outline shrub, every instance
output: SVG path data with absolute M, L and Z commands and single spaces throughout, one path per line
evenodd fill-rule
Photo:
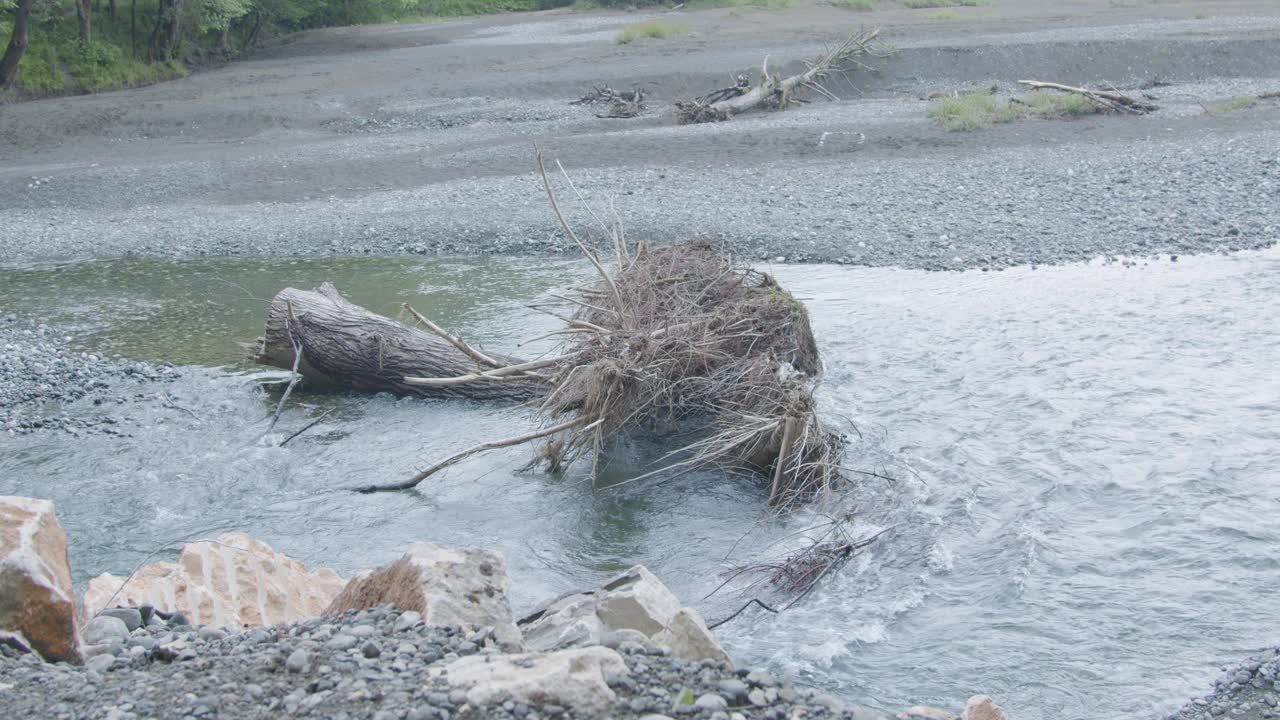
M 616 44 L 628 44 L 636 40 L 643 38 L 663 39 L 684 32 L 684 27 L 667 22 L 655 20 L 631 24 L 624 27 L 615 38 Z

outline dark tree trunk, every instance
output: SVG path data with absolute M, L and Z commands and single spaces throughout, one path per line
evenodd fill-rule
M 302 347 L 298 370 L 307 380 L 365 391 L 386 391 L 399 395 L 515 401 L 525 399 L 541 391 L 542 385 L 517 381 L 476 383 L 439 387 L 404 384 L 404 377 L 455 377 L 475 372 L 476 362 L 436 335 L 415 329 L 373 313 L 344 299 L 333 286 L 327 283 L 313 292 L 286 287 L 274 297 L 268 311 L 265 333 L 259 340 L 254 359 L 258 363 L 291 370 L 294 364 L 294 341 Z M 495 355 L 491 356 L 500 362 L 520 363 L 516 359 Z
M 130 44 L 132 56 L 136 59 L 138 54 L 137 45 L 137 23 L 136 4 L 137 0 L 131 0 L 130 13 Z
M 108 8 L 110 21 L 112 22 L 113 28 L 117 17 L 117 0 L 109 0 Z
M 91 28 L 92 0 L 76 0 L 76 5 L 79 28 L 79 39 L 82 44 L 86 45 L 90 43 L 91 39 Z
M 19 63 L 28 45 L 28 29 L 30 13 L 34 0 L 19 0 L 14 13 L 14 28 L 6 50 L 0 61 L 0 87 L 7 87 L 12 84 L 17 75 Z
M 149 44 L 149 59 L 162 61 L 171 60 L 177 48 L 180 37 L 180 21 L 182 0 L 160 0 L 156 24 L 152 32 Z
M 263 23 L 263 14 L 259 11 L 254 11 L 254 23 L 242 49 L 248 49 L 254 47 L 260 29 Z
M 231 26 L 231 22 L 226 22 L 223 26 L 221 30 L 219 44 L 219 48 L 222 53 L 226 54 L 229 50 L 230 41 L 229 40 Z

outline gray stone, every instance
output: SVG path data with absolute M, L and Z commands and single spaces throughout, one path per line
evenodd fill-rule
M 84 644 L 93 645 L 102 644 L 114 640 L 121 644 L 129 638 L 130 632 L 124 621 L 118 618 L 109 616 L 99 616 L 92 619 L 85 628 L 82 634 Z
M 89 658 L 85 663 L 86 670 L 92 671 L 100 673 L 107 671 L 114 663 L 115 657 L 109 654 L 102 654 Z
M 728 702 L 720 695 L 712 693 L 707 693 L 698 697 L 693 706 L 700 710 L 718 711 L 725 710 L 728 706 Z
M 381 648 L 378 643 L 372 640 L 368 640 L 361 646 L 361 651 L 364 657 L 371 659 L 378 658 L 381 654 Z
M 110 608 L 102 610 L 98 616 L 114 617 L 123 621 L 130 632 L 134 631 L 143 625 L 142 613 L 138 609 L 125 607 L 120 608 Z
M 326 647 L 334 650 L 341 651 L 347 650 L 355 647 L 358 641 L 355 637 L 347 634 L 337 634 L 326 643 Z
M 746 700 L 749 690 L 749 686 L 745 683 L 735 678 L 723 680 L 718 684 L 718 688 L 721 694 L 730 699 L 739 702 Z
M 402 632 L 410 629 L 422 621 L 421 614 L 416 611 L 409 610 L 403 613 L 396 619 L 393 628 L 396 632 Z
M 302 673 L 307 671 L 310 666 L 310 660 L 307 652 L 302 649 L 298 649 L 292 652 L 285 662 L 286 670 L 292 673 Z

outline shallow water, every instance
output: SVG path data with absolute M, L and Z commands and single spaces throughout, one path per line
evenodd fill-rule
M 777 617 L 748 612 L 719 631 L 742 664 L 765 664 L 859 702 L 897 709 L 916 702 L 955 707 L 973 692 L 992 693 L 1019 720 L 1154 717 L 1209 687 L 1218 666 L 1278 640 L 1275 594 L 1280 571 L 1280 329 L 1280 251 L 1132 266 L 1108 265 L 942 274 L 798 265 L 772 268 L 810 308 L 829 369 L 821 393 L 826 409 L 851 419 L 852 466 L 897 478 L 861 480 L 849 500 L 866 532 L 891 527 L 887 535 L 802 604 Z M 403 476 L 425 459 L 527 426 L 518 408 L 334 394 L 302 396 L 269 437 L 261 437 L 274 399 L 258 386 L 263 374 L 234 368 L 191 370 L 167 391 L 186 412 L 148 404 L 129 406 L 134 438 L 0 437 L 0 493 L 51 497 L 70 536 L 77 583 L 103 570 L 126 573 L 164 542 L 240 528 L 311 564 L 330 564 L 343 573 L 391 559 L 414 538 L 495 547 L 508 557 L 517 609 L 643 561 L 714 621 L 737 608 L 743 597 L 722 594 L 703 601 L 726 564 L 814 522 L 811 516 L 761 523 L 762 489 L 712 474 L 591 494 L 585 476 L 518 473 L 526 455 L 518 449 L 470 460 L 409 494 L 354 496 L 347 486 Z M 522 306 L 582 275 L 580 265 L 523 259 L 444 261 L 351 258 L 320 260 L 121 261 L 6 270 L 0 273 L 0 309 L 76 326 L 86 347 L 107 347 L 134 357 L 222 366 L 259 331 L 265 301 L 278 287 L 333 280 L 355 300 L 387 313 L 406 300 L 499 351 L 555 325 Z M 335 403 L 341 409 L 282 450 L 275 443 Z M 639 446 L 613 472 L 623 477 L 645 454 Z

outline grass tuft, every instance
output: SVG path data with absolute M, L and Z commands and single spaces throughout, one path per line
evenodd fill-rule
M 919 9 L 944 8 L 962 6 L 973 7 L 982 4 L 982 0 L 902 0 L 902 4 L 909 9 Z
M 1209 112 L 1213 114 L 1219 114 L 1231 112 L 1247 108 L 1253 106 L 1256 102 L 1256 98 L 1251 96 L 1236 96 L 1229 100 L 1214 104 L 1209 107 Z
M 664 39 L 685 32 L 685 27 L 668 22 L 655 20 L 626 25 L 615 38 L 616 44 L 627 44 L 643 38 Z
M 835 7 L 861 12 L 866 12 L 876 10 L 876 0 L 828 0 L 829 4 Z
M 780 10 L 790 8 L 795 4 L 795 0 L 689 0 L 686 5 L 687 9 L 694 10 L 721 8 L 751 8 L 773 10 Z
M 931 101 L 927 115 L 948 131 L 971 131 L 1024 118 L 1059 119 L 1100 113 L 1103 109 L 1079 94 L 1034 92 L 1019 98 L 1007 98 L 996 95 L 987 90 L 980 90 L 944 97 Z

